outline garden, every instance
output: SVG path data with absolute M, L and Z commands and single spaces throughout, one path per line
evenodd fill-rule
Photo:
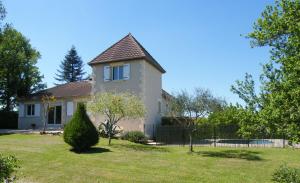
M 132 132 L 124 133 L 120 138 L 114 135 L 114 130 L 109 127 L 111 122 L 103 123 L 107 139 L 102 136 L 92 123 L 86 113 L 85 105 L 80 103 L 73 117 L 65 127 L 63 135 L 55 134 L 0 134 L 0 180 L 10 182 L 16 181 L 23 182 L 273 182 L 299 182 L 300 172 L 298 168 L 300 160 L 300 151 L 292 148 L 235 148 L 205 147 L 195 146 L 189 152 L 186 147 L 180 145 L 174 146 L 156 146 L 146 145 L 147 138 L 140 132 Z M 119 97 L 117 101 L 125 106 L 131 97 Z M 96 102 L 88 106 L 100 109 Z M 113 100 L 118 96 L 111 95 Z M 136 102 L 137 107 L 139 102 Z
M 232 183 L 236 182 L 249 183 L 257 182 L 300 183 L 300 150 L 296 148 L 300 142 L 300 109 L 299 92 L 300 28 L 299 24 L 300 10 L 300 0 L 281 0 L 266 8 L 253 26 L 253 31 L 246 35 L 250 42 L 252 47 L 267 47 L 270 51 L 270 60 L 262 65 L 262 70 L 258 86 L 251 74 L 246 73 L 244 80 L 237 80 L 231 87 L 231 91 L 242 100 L 242 104 L 233 104 L 220 97 L 215 97 L 209 89 L 197 88 L 191 92 L 184 90 L 171 94 L 166 115 L 162 118 L 161 131 L 156 131 L 156 140 L 170 145 L 147 145 L 147 139 L 143 132 L 134 131 L 124 133 L 119 129 L 118 122 L 124 119 L 138 119 L 147 116 L 145 107 L 139 97 L 129 93 L 104 92 L 93 96 L 87 104 L 79 103 L 72 119 L 65 124 L 63 134 L 50 135 L 46 133 L 46 119 L 43 131 L 39 134 L 0 134 L 0 182 L 147 182 L 205 182 Z M 17 128 L 17 115 L 15 111 L 18 104 L 17 99 L 31 94 L 44 88 L 42 77 L 36 65 L 37 60 L 40 56 L 38 51 L 32 48 L 27 39 L 9 24 L 0 29 L 1 42 L 0 47 L 0 53 L 7 64 L 0 64 L 1 81 L 0 86 L 6 90 L 1 91 L 0 110 L 1 128 Z M 250 147 L 253 142 L 258 144 L 265 143 L 265 139 L 269 141 L 279 139 L 283 148 L 274 148 Z M 105 116 L 99 127 L 95 127 L 87 114 L 86 107 L 92 114 Z M 244 142 L 248 146 L 217 147 L 217 144 L 224 144 L 229 140 L 238 140 L 238 143 Z M 50 104 L 56 99 L 46 95 L 43 101 L 46 107 L 44 111 L 46 117 Z M 0 0 L 0 25 L 6 14 L 5 10 Z M 211 146 L 198 146 L 203 140 Z M 14 69 L 14 65 L 19 65 L 19 69 Z M 13 51 L 15 47 L 19 56 Z
M 0 152 L 6 155 L 10 154 L 15 156 L 19 162 L 18 164 L 20 168 L 16 169 L 17 182 L 211 182 L 230 183 L 234 182 L 253 183 L 253 182 L 262 183 L 272 182 L 274 171 L 284 164 L 290 167 L 299 167 L 300 157 L 300 151 L 289 148 L 228 148 L 200 147 L 196 146 L 193 153 L 188 153 L 187 147 L 179 146 L 152 146 L 137 144 L 124 140 L 112 140 L 112 144 L 108 146 L 108 139 L 104 138 L 100 138 L 100 142 L 89 150 L 81 153 L 76 153 L 69 150 L 71 149 L 63 140 L 62 136 L 44 135 L 31 135 L 11 134 L 11 135 L 0 135 Z

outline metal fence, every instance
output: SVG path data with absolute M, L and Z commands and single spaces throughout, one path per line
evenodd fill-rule
M 284 140 L 283 136 L 273 135 L 268 134 L 264 133 L 259 133 L 255 136 L 250 139 L 243 139 L 238 133 L 239 126 L 233 125 L 220 125 L 216 127 L 211 125 L 203 125 L 200 127 L 194 128 L 193 137 L 193 144 L 198 145 L 206 146 L 223 147 L 285 147 L 289 141 Z M 171 145 L 189 145 L 189 136 L 191 129 L 186 127 L 180 126 L 164 126 L 158 125 L 156 126 L 151 126 L 147 127 L 153 129 L 153 136 L 155 141 L 160 144 Z

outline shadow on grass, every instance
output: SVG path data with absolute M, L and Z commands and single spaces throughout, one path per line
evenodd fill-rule
M 14 133 L 0 133 L 0 136 L 11 135 Z
M 91 154 L 100 153 L 111 152 L 111 150 L 104 148 L 97 147 L 93 147 L 85 151 L 80 152 L 73 150 L 75 149 L 70 149 L 70 151 L 71 151 L 78 154 Z
M 252 161 L 259 161 L 263 160 L 259 155 L 260 153 L 256 151 L 242 150 L 224 150 L 222 151 L 204 151 L 196 152 L 196 154 L 201 155 L 205 157 L 210 157 L 225 158 L 229 158 L 242 159 Z
M 129 149 L 137 151 L 141 151 L 148 152 L 146 151 L 161 152 L 169 152 L 169 150 L 165 148 L 161 147 L 147 145 L 137 144 L 112 144 L 111 146 L 115 148 L 124 149 Z

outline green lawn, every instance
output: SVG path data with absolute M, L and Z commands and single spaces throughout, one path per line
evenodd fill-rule
M 102 138 L 100 144 L 87 153 L 77 154 L 69 150 L 71 148 L 64 143 L 62 137 L 58 136 L 38 135 L 0 135 L 0 153 L 9 154 L 14 154 L 21 162 L 21 167 L 18 172 L 19 181 L 22 182 L 127 182 L 189 182 L 246 183 L 271 182 L 272 171 L 284 162 L 291 166 L 300 167 L 300 150 L 268 148 L 229 148 L 195 147 L 195 153 L 191 154 L 187 153 L 188 148 L 176 146 L 168 147 L 156 147 L 133 144 L 126 141 L 113 140 L 113 146 L 107 146 L 107 140 Z

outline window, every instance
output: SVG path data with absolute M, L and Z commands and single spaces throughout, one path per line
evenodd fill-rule
M 112 80 L 123 80 L 123 66 L 114 66 L 116 67 L 112 67 L 112 70 L 113 76 Z
M 103 76 L 104 82 L 106 82 L 114 80 L 129 80 L 130 78 L 130 64 L 123 64 L 125 65 L 113 66 L 104 66 Z
M 62 107 L 60 106 L 56 106 L 55 111 L 55 117 L 56 115 L 55 120 L 56 118 L 55 122 L 56 120 L 56 124 L 61 124 L 61 115 Z
M 62 107 L 60 106 L 52 106 L 54 107 L 50 107 L 48 113 L 48 124 L 61 124 L 62 111 Z
M 35 105 L 33 104 L 28 104 L 27 107 L 27 116 L 34 116 L 35 114 Z
M 48 111 L 48 124 L 54 124 L 55 114 L 55 109 L 54 111 L 55 108 L 54 107 L 50 107 Z
M 162 102 L 158 101 L 158 112 L 160 115 L 161 111 L 161 103 Z

